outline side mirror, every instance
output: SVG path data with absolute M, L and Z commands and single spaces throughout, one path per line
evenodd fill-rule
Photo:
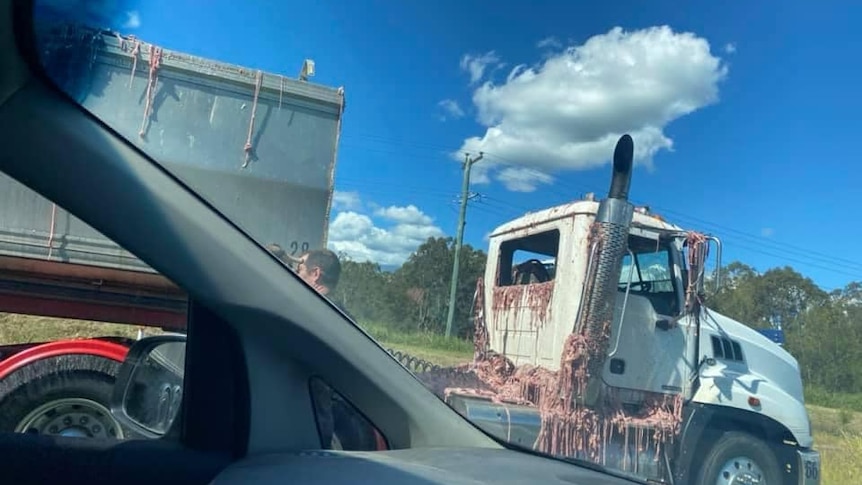
M 112 396 L 111 412 L 125 427 L 146 438 L 159 438 L 167 433 L 179 413 L 182 401 L 186 343 L 186 335 L 170 334 L 147 337 L 134 343 L 119 371 Z

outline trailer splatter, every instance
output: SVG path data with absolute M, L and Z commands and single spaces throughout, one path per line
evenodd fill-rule
M 131 90 L 133 86 L 134 79 L 137 69 L 137 63 L 140 56 L 140 50 L 141 44 L 139 40 L 133 39 L 129 39 L 135 43 L 129 55 L 132 59 L 131 71 L 130 74 L 129 89 Z M 125 51 L 126 42 L 121 42 L 121 48 Z M 122 41 L 122 37 L 120 37 L 121 41 Z
M 148 122 L 152 113 L 159 68 L 160 68 L 162 59 L 162 48 L 154 45 L 149 45 L 149 67 L 147 88 L 145 96 L 145 105 L 142 123 L 138 134 L 141 138 L 145 137 L 148 126 Z

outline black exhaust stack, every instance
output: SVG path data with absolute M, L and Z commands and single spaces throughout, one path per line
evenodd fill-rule
M 608 197 L 600 203 L 590 234 L 590 259 L 584 291 L 584 299 L 580 308 L 576 331 L 582 332 L 586 338 L 588 361 L 587 365 L 589 377 L 588 388 L 584 397 L 589 405 L 597 396 L 597 387 L 606 358 L 623 257 L 627 252 L 628 236 L 635 207 L 628 201 L 632 173 L 634 148 L 632 138 L 627 134 L 619 138 L 614 152 L 613 173 Z
M 630 135 L 626 134 L 619 139 L 614 152 L 612 181 L 608 196 L 609 199 L 618 199 L 627 200 L 631 183 L 631 175 L 633 163 L 633 151 L 634 153 L 633 141 Z

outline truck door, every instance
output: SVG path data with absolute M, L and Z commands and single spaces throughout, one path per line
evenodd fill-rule
M 623 261 L 608 354 L 603 373 L 603 379 L 609 386 L 637 391 L 646 391 L 662 393 L 688 393 L 688 383 L 693 371 L 695 333 L 687 318 L 679 318 L 683 311 L 683 292 L 681 287 L 682 261 L 674 240 L 659 238 L 657 234 L 640 231 L 629 238 L 629 253 Z

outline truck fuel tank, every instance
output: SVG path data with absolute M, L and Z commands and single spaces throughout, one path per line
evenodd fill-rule
M 541 417 L 536 407 L 523 405 L 500 403 L 485 398 L 460 394 L 451 394 L 446 402 L 463 416 L 486 432 L 504 441 L 529 448 L 533 448 L 541 426 Z
M 541 427 L 541 416 L 537 407 L 533 406 L 491 401 L 489 398 L 465 394 L 451 393 L 446 402 L 463 416 L 487 433 L 504 442 L 534 450 Z M 657 452 L 663 448 L 656 446 L 654 430 L 650 426 L 615 425 L 609 427 L 605 436 L 598 436 L 593 438 L 606 442 L 600 448 L 600 456 L 592 460 L 584 449 L 566 457 L 594 462 L 622 471 L 661 481 L 665 474 L 665 464 Z

